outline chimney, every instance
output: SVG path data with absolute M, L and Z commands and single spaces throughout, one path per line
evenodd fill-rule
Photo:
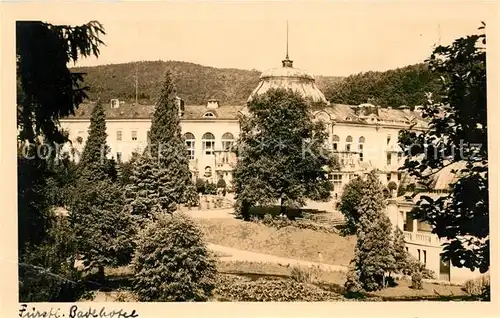
M 182 116 L 184 113 L 185 109 L 184 104 L 184 100 L 181 98 L 177 96 L 176 95 L 175 100 L 179 113 L 179 117 L 183 117 Z
M 219 106 L 219 101 L 215 99 L 212 99 L 208 100 L 206 107 L 208 109 L 217 109 Z

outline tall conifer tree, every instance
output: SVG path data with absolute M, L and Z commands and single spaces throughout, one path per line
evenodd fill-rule
M 394 259 L 392 247 L 392 228 L 390 220 L 384 210 L 385 207 L 382 186 L 375 173 L 371 172 L 367 177 L 359 208 L 360 215 L 359 222 L 357 229 L 357 241 L 354 260 L 356 273 L 358 273 L 361 284 L 365 290 L 371 291 L 380 289 L 384 287 L 385 279 L 386 274 L 394 271 Z
M 100 279 L 104 280 L 104 267 L 121 265 L 126 264 L 130 261 L 133 248 L 131 240 L 132 224 L 129 214 L 123 208 L 123 200 L 120 186 L 116 182 L 116 170 L 114 162 L 105 157 L 109 149 L 106 143 L 106 124 L 103 106 L 98 101 L 92 113 L 88 139 L 85 145 L 79 167 L 80 176 L 75 186 L 70 204 L 70 219 L 74 228 L 78 245 L 78 251 L 83 257 L 84 263 L 88 269 L 98 268 Z
M 175 89 L 170 72 L 166 71 L 163 82 L 160 97 L 153 116 L 150 134 L 150 141 L 142 156 L 134 165 L 130 183 L 126 188 L 125 194 L 128 208 L 131 213 L 137 216 L 139 223 L 147 219 L 151 219 L 155 213 L 160 211 L 171 213 L 175 211 L 179 204 L 192 203 L 192 198 L 197 198 L 196 191 L 191 179 L 191 174 L 189 170 L 189 162 L 185 145 L 181 135 L 179 112 L 178 106 L 176 102 Z

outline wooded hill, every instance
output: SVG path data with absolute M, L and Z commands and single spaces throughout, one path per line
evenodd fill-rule
M 72 71 L 88 73 L 85 77 L 85 85 L 89 87 L 88 95 L 90 100 L 96 100 L 98 96 L 105 101 L 114 98 L 129 101 L 135 100 L 135 81 L 136 69 L 138 76 L 138 99 L 141 104 L 150 104 L 155 102 L 159 92 L 160 81 L 166 68 L 171 71 L 179 95 L 189 104 L 205 104 L 208 99 L 215 98 L 220 100 L 222 104 L 240 105 L 245 103 L 249 95 L 257 85 L 259 81 L 260 72 L 256 70 L 229 69 L 209 67 L 187 62 L 173 61 L 144 61 L 140 62 L 73 68 Z M 410 106 L 423 104 L 426 100 L 425 95 L 426 91 L 436 92 L 437 86 L 436 76 L 431 75 L 425 64 L 418 64 L 384 72 L 369 72 L 352 75 L 348 77 L 324 76 L 316 76 L 316 82 L 318 87 L 332 103 L 360 104 L 369 101 L 384 107 L 390 106 L 395 107 L 402 105 Z

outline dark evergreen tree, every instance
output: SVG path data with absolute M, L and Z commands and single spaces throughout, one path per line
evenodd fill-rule
M 82 256 L 85 267 L 89 270 L 97 268 L 99 270 L 98 278 L 104 281 L 104 266 L 119 266 L 128 264 L 131 259 L 134 247 L 132 239 L 134 234 L 133 221 L 130 214 L 124 209 L 122 190 L 119 185 L 108 180 L 96 180 L 90 181 L 82 177 L 75 188 L 70 207 L 70 220 L 74 229 L 78 246 L 78 252 Z
M 76 281 L 71 273 L 73 264 L 66 270 L 66 260 L 74 256 L 74 252 L 64 248 L 60 249 L 54 241 L 69 234 L 67 226 L 59 227 L 55 221 L 52 209 L 53 204 L 65 204 L 66 197 L 57 192 L 57 187 L 65 188 L 69 176 L 72 172 L 70 168 L 61 175 L 54 175 L 60 172 L 51 162 L 40 158 L 35 150 L 43 139 L 46 145 L 62 144 L 67 138 L 58 125 L 59 118 L 72 114 L 74 110 L 85 98 L 86 88 L 82 86 L 83 74 L 72 72 L 68 69 L 69 62 L 77 62 L 81 57 L 99 56 L 99 46 L 104 43 L 98 38 L 104 33 L 102 25 L 95 20 L 81 26 L 53 25 L 37 21 L 17 21 L 16 25 L 17 107 L 17 118 L 18 138 L 21 143 L 18 154 L 18 211 L 19 261 L 20 301 L 61 301 L 61 293 L 52 293 L 55 281 L 56 289 L 67 280 Z M 30 274 L 29 269 L 42 273 L 34 279 Z M 24 141 L 31 143 L 29 149 L 23 153 Z M 50 269 L 50 273 L 39 269 Z M 57 258 L 52 253 L 58 253 Z
M 186 148 L 181 133 L 180 122 L 178 114 L 178 108 L 175 98 L 175 90 L 170 73 L 166 72 L 163 82 L 161 94 L 154 113 L 150 133 L 150 142 L 138 160 L 132 164 L 131 182 L 126 187 L 125 194 L 127 209 L 133 215 L 140 226 L 146 221 L 154 218 L 155 213 L 162 212 L 171 213 L 176 210 L 179 204 L 196 205 L 198 198 L 195 187 L 192 182 Z
M 132 265 L 135 276 L 135 290 L 139 296 L 141 301 L 205 301 L 209 299 L 215 286 L 216 262 L 205 246 L 201 230 L 192 219 L 181 213 L 172 214 L 162 213 L 139 232 L 137 247 Z
M 101 103 L 98 101 L 92 111 L 88 135 L 79 164 L 78 163 L 80 177 L 90 181 L 95 180 L 103 180 L 108 179 L 113 181 L 116 180 L 116 166 L 113 160 L 108 159 L 107 156 L 110 150 L 106 142 L 107 135 L 106 130 L 106 121 L 104 109 Z
M 121 188 L 116 181 L 116 169 L 114 161 L 107 159 L 106 155 L 109 149 L 106 143 L 106 129 L 105 114 L 102 105 L 98 102 L 94 108 L 92 113 L 88 139 L 85 145 L 79 165 L 79 172 L 80 176 L 74 188 L 70 208 L 70 217 L 77 239 L 79 252 L 83 257 L 84 263 L 88 269 L 98 268 L 100 280 L 104 280 L 104 266 L 116 266 L 126 264 L 130 261 L 133 250 L 132 238 L 133 234 L 132 220 L 128 210 L 123 209 L 123 197 Z
M 406 247 L 404 235 L 402 231 L 396 226 L 394 230 L 393 245 L 393 256 L 395 261 L 394 266 L 395 272 L 401 274 L 407 269 L 409 265 L 408 258 L 409 256 L 407 250 L 406 252 Z
M 357 225 L 360 217 L 358 209 L 360 204 L 364 183 L 361 177 L 357 177 L 346 184 L 343 190 L 340 201 L 339 210 L 344 216 L 346 221 L 344 226 L 342 230 L 342 235 L 351 235 L 356 234 Z
M 423 116 L 430 119 L 429 130 L 421 134 L 404 130 L 400 135 L 400 145 L 408 157 L 403 168 L 421 184 L 429 184 L 435 175 L 448 166 L 453 165 L 452 173 L 457 173 L 457 178 L 450 186 L 450 191 L 438 198 L 423 195 L 415 211 L 418 217 L 430 223 L 432 227 L 432 232 L 442 238 L 446 238 L 443 255 L 446 259 L 450 259 L 453 266 L 479 270 L 484 273 L 489 269 L 490 263 L 488 156 L 488 131 L 486 93 L 486 37 L 483 30 L 480 34 L 456 39 L 450 46 L 440 46 L 435 49 L 428 62 L 433 73 L 441 74 L 443 81 L 439 94 L 442 98 L 441 102 L 435 102 L 431 96 L 428 104 L 423 106 Z
M 359 224 L 357 230 L 357 241 L 354 261 L 356 273 L 359 273 L 359 280 L 365 290 L 370 291 L 377 290 L 385 287 L 385 278 L 387 274 L 395 270 L 392 242 L 392 226 L 390 221 L 384 210 L 385 206 L 382 190 L 382 185 L 378 179 L 376 173 L 372 171 L 368 174 L 365 186 L 362 193 L 362 197 L 359 208 L 360 213 Z
M 173 212 L 179 204 L 192 203 L 193 198 L 197 198 L 196 191 L 189 168 L 189 160 L 187 154 L 187 150 L 181 132 L 179 113 L 179 109 L 176 100 L 176 94 L 175 87 L 172 81 L 171 73 L 167 71 L 164 78 L 160 96 L 152 121 L 150 137 L 151 143 L 151 156 L 159 162 L 158 177 L 161 185 L 159 196 L 161 206 L 164 211 Z
M 269 92 L 253 100 L 248 105 L 249 116 L 242 116 L 240 122 L 241 130 L 238 151 L 239 158 L 234 173 L 237 201 L 236 206 L 237 212 L 248 220 L 248 208 L 252 205 L 270 206 L 279 202 L 282 214 L 287 214 L 287 207 L 303 206 L 305 199 L 322 200 L 328 200 L 333 185 L 327 178 L 328 171 L 335 168 L 333 158 L 324 147 L 327 136 L 322 122 L 314 122 L 311 117 L 311 110 L 308 103 L 298 93 L 277 89 Z

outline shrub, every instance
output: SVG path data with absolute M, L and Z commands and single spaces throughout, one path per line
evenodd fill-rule
M 79 282 L 81 278 L 80 274 L 74 267 L 74 262 L 76 250 L 76 241 L 73 233 L 66 218 L 59 216 L 52 220 L 50 229 L 46 241 L 36 247 L 28 248 L 25 253 L 21 256 L 19 263 L 19 297 L 22 302 L 75 301 L 80 297 L 84 287 Z
M 422 273 L 418 271 L 415 272 L 411 274 L 411 288 L 416 289 L 423 289 L 422 282 Z
M 346 293 L 346 294 L 349 298 L 354 297 L 356 297 L 360 295 L 363 289 L 362 285 L 359 279 L 359 274 L 355 269 L 355 267 L 351 265 L 349 268 L 344 286 Z
M 407 262 L 407 266 L 403 269 L 402 273 L 405 275 L 410 275 L 410 276 L 417 272 L 421 274 L 423 279 L 435 279 L 436 277 L 435 273 L 431 270 L 427 269 L 424 264 L 417 260 L 415 257 L 408 255 Z
M 159 215 L 157 219 L 140 232 L 138 238 L 137 248 L 132 265 L 135 277 L 135 290 L 141 301 L 184 301 L 188 300 L 205 301 L 210 297 L 215 284 L 216 266 L 215 260 L 208 251 L 202 239 L 202 233 L 196 224 L 188 217 L 180 212 L 170 215 Z
M 198 193 L 204 194 L 205 190 L 205 181 L 203 179 L 199 178 L 197 178 L 195 183 L 196 189 Z
M 391 181 L 390 181 L 387 186 L 387 188 L 391 191 L 396 190 L 398 187 L 396 183 L 397 182 Z
M 299 283 L 311 283 L 317 280 L 319 271 L 319 267 L 317 266 L 305 268 L 303 268 L 299 266 L 293 266 L 291 272 L 291 278 L 295 281 Z
M 476 296 L 485 298 L 485 300 L 489 300 L 490 290 L 490 276 L 488 275 L 481 275 L 483 276 L 477 278 L 468 280 L 464 283 L 463 290 L 468 294 L 472 296 Z
M 217 182 L 217 188 L 221 189 L 225 189 L 226 187 L 226 183 L 224 179 L 222 178 L 220 178 Z
M 254 281 L 233 275 L 220 275 L 223 276 L 219 278 L 215 292 L 219 300 L 232 301 L 324 301 L 339 300 L 343 297 L 333 292 L 326 291 L 314 285 L 304 283 L 300 283 L 290 279 L 265 279 L 261 278 Z

